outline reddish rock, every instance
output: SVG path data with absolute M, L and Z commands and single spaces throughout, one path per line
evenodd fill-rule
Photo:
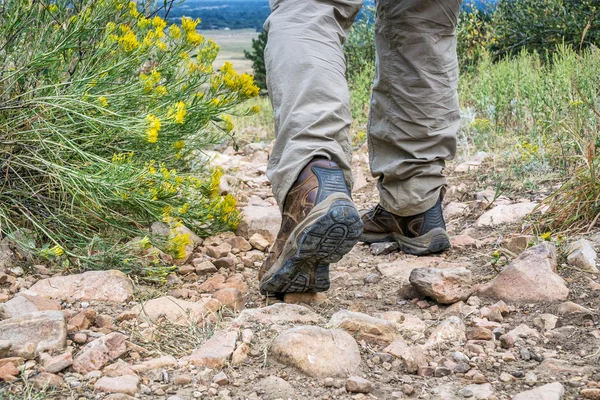
M 16 377 L 19 375 L 19 370 L 16 365 L 11 362 L 8 362 L 1 366 L 0 367 L 0 379 L 1 379 L 7 382 L 11 382 L 17 379 Z
M 270 245 L 270 244 L 269 240 L 268 240 L 260 234 L 256 233 L 250 237 L 249 241 L 252 246 L 256 249 L 260 251 L 264 251 L 267 250 Z
M 169 368 L 173 367 L 177 365 L 177 360 L 175 357 L 168 355 L 157 358 L 154 358 L 135 365 L 131 368 L 135 371 L 139 373 L 144 373 L 154 369 Z
M 368 380 L 358 376 L 350 376 L 346 381 L 345 387 L 348 392 L 353 393 L 370 393 L 373 389 L 373 384 Z
M 27 314 L 23 316 L 0 321 L 0 338 L 10 341 L 11 345 L 8 355 L 28 358 L 32 358 L 38 353 L 44 351 L 52 352 L 64 350 L 66 343 L 67 332 L 65 319 L 63 313 L 59 311 L 41 311 Z
M 363 313 L 354 312 L 343 310 L 334 314 L 329 321 L 329 325 L 335 328 L 343 329 L 351 334 L 358 340 L 363 339 L 367 341 L 386 343 L 392 342 L 399 334 L 396 324 L 387 320 L 373 317 Z
M 435 268 L 419 268 L 413 270 L 408 278 L 410 282 L 421 294 L 432 298 L 439 303 L 444 304 L 451 304 L 462 300 L 466 300 L 473 292 L 472 285 L 472 274 L 468 269 L 464 268 L 439 269 Z
M 192 261 L 195 267 L 196 274 L 200 276 L 216 273 L 218 270 L 212 262 L 203 258 L 197 258 Z
M 205 248 L 205 251 L 207 255 L 211 257 L 216 259 L 227 256 L 231 251 L 232 249 L 231 245 L 227 243 L 222 243 L 216 246 L 209 246 Z
M 123 393 L 133 395 L 137 393 L 139 389 L 139 379 L 137 376 L 127 375 L 126 376 L 114 377 L 102 377 L 94 384 L 94 388 L 98 391 L 112 393 Z
M 0 305 L 0 319 L 5 319 L 22 316 L 22 315 L 39 311 L 49 311 L 53 310 L 57 311 L 61 311 L 60 301 L 45 298 L 40 296 L 26 295 L 20 294 Z
M 476 327 L 467 330 L 467 338 L 471 340 L 493 340 L 494 338 L 492 331 L 486 328 L 480 327 Z
M 48 356 L 43 357 L 42 360 L 43 366 L 45 371 L 51 373 L 57 373 L 71 366 L 73 363 L 72 352 L 68 351 L 64 353 L 54 357 Z
M 238 249 L 239 251 L 246 252 L 252 250 L 252 245 L 244 238 L 240 236 L 235 237 L 227 240 L 227 244 L 228 243 L 231 245 L 232 249 Z
M 417 373 L 419 367 L 423 367 L 428 365 L 428 363 L 421 346 L 409 346 L 403 338 L 398 338 L 383 351 L 388 353 L 402 360 L 408 373 Z
M 214 299 L 202 299 L 197 302 L 191 302 L 169 296 L 163 296 L 146 302 L 140 305 L 135 306 L 132 310 L 141 320 L 148 319 L 153 322 L 159 321 L 162 318 L 176 324 L 187 325 L 191 323 L 197 323 L 209 317 L 214 318 L 214 313 L 220 308 L 220 303 Z
M 127 276 L 122 272 L 115 270 L 107 271 L 91 271 L 75 275 L 61 276 L 40 280 L 23 293 L 51 298 L 65 300 L 72 302 L 77 301 L 105 301 L 122 303 L 130 300 L 133 295 L 133 285 Z
M 51 373 L 45 372 L 41 372 L 35 376 L 31 379 L 34 387 L 40 390 L 48 388 L 58 388 L 64 384 L 63 378 L 57 375 Z
M 211 338 L 189 356 L 182 359 L 198 366 L 205 366 L 209 368 L 222 368 L 229 360 L 234 351 L 237 338 L 237 332 L 233 331 L 228 332 L 220 331 L 214 334 Z
M 226 288 L 219 290 L 212 295 L 212 297 L 220 302 L 222 306 L 232 309 L 235 313 L 241 311 L 244 307 L 244 300 L 242 294 L 238 289 L 234 288 Z
M 290 304 L 297 304 L 320 305 L 329 301 L 326 294 L 320 292 L 316 293 L 286 293 L 284 296 L 284 302 Z
M 553 244 L 545 242 L 523 252 L 519 257 L 511 262 L 498 276 L 478 290 L 479 296 L 502 300 L 506 302 L 531 303 L 565 300 L 569 293 L 564 281 L 556 272 L 556 250 Z
M 109 362 L 123 355 L 127 350 L 126 343 L 127 337 L 120 333 L 114 332 L 101 337 L 87 344 L 76 356 L 73 363 L 73 369 L 77 372 L 84 374 L 100 369 Z

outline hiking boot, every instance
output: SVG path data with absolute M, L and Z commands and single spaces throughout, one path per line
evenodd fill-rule
M 423 255 L 440 252 L 450 248 L 450 241 L 443 218 L 441 197 L 432 208 L 423 213 L 412 216 L 400 217 L 387 211 L 378 204 L 374 209 L 361 211 L 361 216 L 364 226 L 364 230 L 361 240 L 368 243 L 396 241 L 403 252 L 415 255 Z
M 326 159 L 316 158 L 305 167 L 288 193 L 284 204 L 281 227 L 276 240 L 259 272 L 260 292 L 265 295 L 276 295 L 295 292 L 319 292 L 328 290 L 330 286 L 329 275 L 329 264 L 339 261 L 358 241 L 363 231 L 363 227 L 360 216 L 352 201 L 349 189 L 346 184 L 342 170 L 333 162 Z

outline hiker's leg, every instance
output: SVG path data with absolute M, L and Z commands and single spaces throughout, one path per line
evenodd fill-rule
M 274 194 L 282 210 L 289 190 L 304 167 L 315 157 L 322 156 L 335 162 L 343 170 L 347 185 L 351 186 L 351 145 L 348 132 L 351 121 L 348 90 L 345 78 L 345 61 L 342 47 L 349 29 L 362 4 L 362 0 L 270 0 L 272 13 L 264 25 L 268 33 L 268 41 L 265 51 L 265 60 L 267 75 L 267 84 L 274 111 L 276 141 L 269 161 L 267 175 L 272 182 Z
M 369 149 L 372 174 L 379 179 L 380 203 L 387 210 L 399 216 L 410 216 L 425 212 L 436 204 L 447 181 L 442 172 L 446 161 L 454 157 L 456 149 L 456 134 L 461 120 L 457 93 L 458 73 L 455 30 L 462 0 L 377 0 L 376 38 L 377 60 L 369 126 Z

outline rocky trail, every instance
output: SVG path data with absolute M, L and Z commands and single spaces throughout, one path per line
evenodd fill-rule
M 449 166 L 449 189 L 445 199 L 445 214 L 454 247 L 443 254 L 419 258 L 399 253 L 394 244 L 358 245 L 331 269 L 332 288 L 326 293 L 288 295 L 282 300 L 262 297 L 258 291 L 257 272 L 279 227 L 280 217 L 265 174 L 269 145 L 254 142 L 235 152 L 231 147 L 212 154 L 214 163 L 225 168 L 220 191 L 235 194 L 246 215 L 238 230 L 203 239 L 195 237 L 186 257 L 165 285 L 153 286 L 115 271 L 96 271 L 64 276 L 43 266 L 23 268 L 14 264 L 14 254 L 5 246 L 0 249 L 0 398 L 121 399 L 515 399 L 519 400 L 600 399 L 600 331 L 599 327 L 600 291 L 596 250 L 600 245 L 600 234 L 596 231 L 581 237 L 565 238 L 559 244 L 519 232 L 524 220 L 545 194 L 529 192 L 498 196 L 493 188 L 479 188 L 474 176 L 486 169 L 486 154 Z M 376 185 L 368 173 L 368 157 L 363 146 L 354 156 L 355 200 L 362 209 L 377 203 Z M 154 224 L 153 230 L 160 233 L 161 224 Z

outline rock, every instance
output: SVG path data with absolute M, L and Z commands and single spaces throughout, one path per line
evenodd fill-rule
M 329 325 L 335 328 L 339 328 L 351 333 L 354 338 L 370 341 L 384 343 L 392 342 L 399 334 L 396 324 L 384 319 L 376 318 L 363 313 L 341 310 L 334 314 L 329 321 Z
M 173 323 L 183 325 L 195 324 L 203 320 L 208 316 L 212 316 L 220 307 L 219 301 L 214 299 L 202 299 L 197 302 L 191 302 L 169 296 L 165 296 L 150 300 L 140 305 L 136 305 L 131 311 L 141 319 L 148 319 L 153 322 L 163 318 Z
M 291 384 L 284 380 L 276 376 L 271 375 L 259 381 L 255 390 L 261 393 L 261 397 L 266 400 L 287 399 L 293 399 L 298 397 L 294 389 Z
M 357 376 L 350 376 L 346 381 L 345 387 L 348 392 L 353 393 L 368 393 L 373 390 L 373 386 L 371 382 L 361 377 Z
M 494 335 L 491 330 L 481 327 L 476 327 L 467 330 L 467 338 L 470 340 L 492 340 L 494 339 Z
M 467 204 L 458 202 L 450 202 L 444 207 L 443 212 L 444 220 L 448 221 L 454 218 L 462 216 L 468 210 L 469 206 Z
M 567 298 L 569 291 L 564 281 L 556 272 L 556 250 L 553 244 L 545 242 L 523 252 L 519 257 L 511 262 L 498 276 L 478 290 L 478 294 L 482 297 L 487 297 L 502 300 L 506 302 L 529 303 L 564 300 Z
M 520 235 L 512 238 L 505 243 L 503 242 L 504 247 L 511 252 L 515 254 L 519 254 L 525 250 L 529 245 L 529 243 L 535 239 L 535 236 L 525 235 Z
M 423 295 L 435 299 L 438 303 L 445 304 L 451 304 L 462 300 L 466 300 L 473 292 L 472 285 L 472 274 L 468 269 L 464 268 L 439 269 L 435 268 L 419 268 L 412 271 L 409 278 L 410 283 Z
M 133 295 L 133 285 L 127 276 L 122 272 L 115 270 L 109 270 L 107 271 L 90 271 L 82 274 L 63 276 L 59 276 L 41 280 L 37 282 L 27 290 L 23 292 L 25 294 L 42 296 L 50 298 L 65 300 L 70 302 L 79 301 L 102 301 L 123 303 L 129 301 Z
M 388 353 L 402 360 L 408 373 L 416 373 L 419 367 L 427 366 L 428 363 L 421 346 L 410 346 L 401 338 L 397 338 L 394 342 L 384 349 L 384 352 Z
M 183 360 L 197 366 L 205 366 L 209 368 L 221 368 L 228 362 L 234 351 L 237 338 L 237 332 L 233 331 L 218 331 L 207 341 L 199 348 L 194 351 L 190 356 L 182 358 Z
M 512 400 L 560 400 L 563 398 L 565 391 L 561 383 L 556 382 L 554 383 L 548 384 L 528 391 L 522 392 L 513 396 Z
M 600 389 L 596 388 L 590 388 L 588 389 L 582 389 L 580 393 L 579 394 L 585 399 L 587 399 L 600 400 Z
M 437 326 L 432 331 L 426 343 L 426 346 L 436 346 L 443 343 L 451 342 L 456 344 L 459 343 L 464 343 L 466 340 L 466 327 L 460 318 L 455 316 L 450 316 L 444 320 Z
M 481 245 L 479 241 L 470 236 L 465 234 L 460 234 L 462 235 L 458 235 L 451 237 L 450 241 L 453 248 L 460 248 L 460 249 L 468 247 L 478 247 Z
M 177 365 L 177 360 L 174 356 L 166 355 L 161 357 L 151 359 L 135 365 L 131 367 L 133 371 L 140 373 L 144 373 L 148 371 L 156 369 L 169 368 L 173 367 Z
M 290 304 L 301 304 L 314 305 L 318 306 L 329 301 L 326 294 L 319 292 L 316 293 L 286 293 L 284 296 L 284 302 Z
M 543 360 L 538 369 L 554 374 L 558 373 L 562 374 L 566 374 L 581 375 L 588 374 L 597 371 L 597 368 L 589 366 L 577 366 L 570 363 L 568 361 L 550 358 L 548 358 Z
M 0 322 L 0 339 L 9 341 L 11 345 L 7 355 L 28 358 L 32 358 L 38 353 L 44 351 L 52 352 L 64 350 L 66 346 L 67 330 L 65 318 L 63 313 L 59 311 L 40 311 L 9 319 Z
M 43 366 L 45 371 L 51 373 L 57 373 L 61 371 L 66 368 L 70 367 L 73 363 L 72 352 L 68 351 L 55 357 L 46 356 L 43 360 Z
M 42 372 L 32 378 L 32 382 L 34 387 L 39 390 L 43 390 L 49 388 L 58 388 L 64 384 L 63 378 L 57 375 L 50 373 L 46 372 Z
M 592 315 L 593 311 L 573 302 L 565 302 L 560 304 L 557 311 L 559 315 L 563 316 L 568 315 L 578 315 L 576 314 Z
M 193 260 L 192 261 L 192 262 L 195 267 L 196 274 L 201 275 L 199 276 L 206 275 L 216 273 L 218 270 L 213 263 L 208 260 L 202 258 L 198 258 Z
M 0 319 L 5 319 L 22 316 L 22 315 L 39 311 L 49 311 L 53 310 L 60 311 L 61 309 L 60 303 L 57 300 L 49 299 L 39 296 L 18 295 L 8 301 L 0 305 Z
M 124 354 L 127 350 L 126 342 L 127 337 L 120 333 L 114 332 L 101 337 L 87 344 L 76 356 L 73 362 L 73 369 L 80 374 L 86 374 L 92 371 L 99 370 L 110 361 L 114 360 Z
M 232 366 L 238 366 L 244 363 L 248 360 L 251 347 L 248 343 L 241 343 L 235 350 L 232 355 L 232 357 L 231 362 Z
M 237 233 L 241 237 L 249 238 L 257 232 L 270 242 L 274 242 L 280 227 L 282 219 L 279 207 L 275 206 L 247 206 L 242 209 L 243 217 L 238 226 Z
M 250 237 L 249 241 L 252 246 L 256 249 L 261 251 L 265 251 L 270 246 L 270 242 L 264 237 L 259 233 L 255 233 Z
M 98 391 L 112 393 L 121 393 L 133 395 L 137 393 L 139 389 L 139 384 L 140 380 L 137 376 L 127 375 L 126 376 L 114 377 L 102 377 L 94 384 L 94 388 Z
M 219 245 L 213 246 L 209 246 L 205 248 L 205 251 L 207 255 L 213 258 L 218 259 L 226 256 L 231 252 L 232 248 L 230 244 L 228 243 L 220 243 Z
M 378 243 L 372 243 L 370 246 L 370 250 L 372 255 L 376 256 L 389 254 L 396 250 L 398 250 L 399 246 L 397 242 L 380 242 Z
M 535 317 L 533 321 L 533 325 L 537 328 L 543 331 L 549 331 L 555 328 L 557 323 L 558 317 L 554 315 L 545 313 L 539 316 L 540 317 Z
M 355 340 L 345 331 L 337 329 L 325 329 L 315 326 L 299 326 L 282 332 L 273 342 L 270 351 L 276 360 L 284 364 L 296 367 L 307 375 L 320 378 L 333 377 L 346 377 L 358 372 L 361 360 L 359 349 Z
M 582 269 L 583 270 L 597 273 L 599 271 L 596 265 L 597 261 L 597 254 L 592 245 L 588 240 L 580 239 L 569 246 L 567 250 L 567 262 L 571 265 Z
M 220 372 L 216 374 L 213 378 L 213 383 L 214 383 L 220 386 L 224 386 L 228 384 L 229 383 L 229 379 L 225 373 L 224 371 L 220 371 Z
M 232 326 L 244 326 L 248 324 L 255 323 L 263 325 L 301 323 L 299 324 L 316 323 L 320 321 L 320 316 L 306 307 L 298 305 L 281 303 L 277 303 L 263 308 L 247 309 L 241 312 L 239 316 L 232 322 Z
M 112 377 L 131 375 L 136 376 L 136 372 L 134 370 L 135 366 L 132 367 L 131 365 L 120 359 L 117 359 L 117 361 L 105 367 L 102 372 L 105 376 Z
M 504 335 L 500 336 L 500 340 L 502 347 L 508 349 L 514 347 L 515 342 L 519 339 L 522 338 L 526 339 L 530 338 L 539 339 L 539 333 L 534 329 L 524 324 L 521 324 L 515 328 Z
M 234 288 L 225 288 L 219 290 L 212 295 L 212 297 L 220 302 L 223 307 L 227 307 L 235 312 L 238 312 L 244 309 L 245 303 L 242 294 L 238 289 Z
M 464 173 L 478 170 L 481 165 L 489 156 L 489 154 L 482 152 L 478 152 L 470 159 L 460 164 L 455 167 L 454 171 L 458 173 Z
M 538 203 L 531 202 L 529 203 L 520 203 L 508 205 L 498 205 L 490 210 L 487 211 L 479 217 L 475 224 L 478 227 L 492 227 L 517 223 L 519 222 L 533 211 L 536 207 Z
M 209 278 L 198 287 L 198 291 L 204 293 L 204 292 L 208 293 L 217 291 L 218 290 L 226 288 L 235 288 L 239 290 L 242 294 L 247 292 L 249 286 L 245 283 L 243 275 L 239 274 L 235 274 L 226 279 L 223 275 L 219 274 L 215 274 Z
M 251 250 L 252 250 L 252 245 L 244 238 L 240 236 L 237 236 L 226 241 L 231 245 L 232 249 L 237 249 L 243 252 L 247 252 Z
M 6 382 L 11 382 L 17 379 L 16 377 L 18 376 L 20 372 L 15 363 L 9 362 L 6 363 L 0 366 L 0 379 Z

